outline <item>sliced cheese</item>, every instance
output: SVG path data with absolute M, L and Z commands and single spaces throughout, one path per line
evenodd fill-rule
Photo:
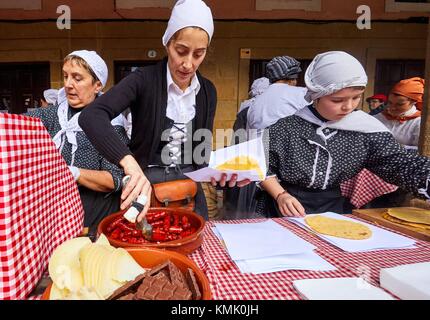
M 49 270 L 54 282 L 51 290 L 50 299 L 67 299 L 71 300 L 76 299 L 82 300 L 105 299 L 111 295 L 114 291 L 129 281 L 134 279 L 146 271 L 133 258 L 125 249 L 111 246 L 105 236 L 101 235 L 96 243 L 92 243 L 88 238 L 79 238 L 70 240 L 65 243 L 54 251 L 50 261 Z
M 84 286 L 82 287 L 81 287 L 79 291 L 75 292 L 72 292 L 64 297 L 64 299 L 71 300 L 103 300 L 103 297 L 96 292 L 95 290 L 89 289 Z
M 60 289 L 55 285 L 57 284 L 53 283 L 50 290 L 50 294 L 49 299 L 52 300 L 63 300 L 69 293 L 70 292 L 66 289 Z
M 111 246 L 109 241 L 107 237 L 103 234 L 101 234 L 95 243 L 95 244 L 100 245 L 104 245 L 110 248 L 112 248 L 113 251 L 115 248 Z
M 121 282 L 130 281 L 134 279 L 139 275 L 145 273 L 146 270 L 140 266 L 126 250 L 122 248 L 117 248 L 115 257 L 113 258 L 115 265 L 113 271 L 112 278 L 117 281 Z
M 82 283 L 82 276 L 79 271 L 80 267 L 79 253 L 82 248 L 91 243 L 90 239 L 86 237 L 79 237 L 66 241 L 55 249 L 49 260 L 48 271 L 52 281 L 56 284 L 59 289 L 67 289 L 71 291 L 74 291 L 78 289 Z

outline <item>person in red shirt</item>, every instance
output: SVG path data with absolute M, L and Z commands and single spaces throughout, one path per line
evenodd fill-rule
M 366 101 L 368 104 L 370 112 L 368 113 L 371 115 L 375 115 L 379 113 L 385 109 L 385 104 L 387 100 L 387 99 L 386 95 L 379 93 L 378 94 L 374 94 L 373 96 L 367 98 Z

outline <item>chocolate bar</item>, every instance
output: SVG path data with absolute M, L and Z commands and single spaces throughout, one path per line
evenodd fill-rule
M 170 260 L 167 261 L 156 266 L 149 270 L 148 275 L 153 275 L 163 270 L 164 269 L 168 268 L 168 263 L 169 265 Z
M 182 300 L 201 299 L 201 295 L 194 273 L 191 269 L 188 269 L 186 278 L 175 264 L 169 260 L 164 263 L 160 264 L 143 274 L 139 276 L 134 280 L 127 283 L 113 293 L 108 299 L 131 300 Z
M 188 268 L 186 274 L 186 279 L 188 286 L 192 293 L 192 299 L 195 300 L 200 300 L 201 298 L 201 294 L 197 281 L 195 277 L 194 271 L 190 268 Z
M 134 300 L 134 298 L 135 294 L 131 293 L 128 294 L 124 296 L 122 296 L 116 300 Z
M 192 293 L 185 284 L 180 282 L 176 280 L 173 282 L 169 279 L 177 279 L 179 276 L 174 270 L 172 274 L 170 274 L 170 278 L 162 271 L 154 275 L 147 276 L 139 287 L 134 297 L 135 300 L 191 300 L 192 296 Z M 173 268 L 169 265 L 169 270 L 171 269 L 175 270 L 176 266 Z
M 168 261 L 168 271 L 170 276 L 170 280 L 172 284 L 176 284 L 179 286 L 186 288 L 188 288 L 188 286 L 186 282 L 186 280 L 182 272 L 178 269 L 176 265 L 175 265 L 170 261 Z
M 145 273 L 138 276 L 133 280 L 128 282 L 113 292 L 107 299 L 108 300 L 114 300 L 118 299 L 123 296 L 127 295 L 131 293 L 135 294 L 134 293 L 139 286 L 140 284 L 146 276 L 146 273 Z

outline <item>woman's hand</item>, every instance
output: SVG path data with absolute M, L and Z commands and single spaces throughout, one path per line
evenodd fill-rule
M 122 202 L 121 205 L 121 210 L 125 210 L 130 206 L 132 202 L 136 200 L 139 195 L 147 195 L 147 201 L 142 212 L 141 212 L 137 218 L 137 221 L 141 221 L 145 215 L 148 210 L 150 205 L 151 191 L 151 186 L 149 181 L 144 174 L 142 170 L 137 162 L 131 155 L 128 155 L 120 161 L 120 164 L 123 168 L 126 175 L 130 176 L 129 180 L 122 192 L 121 197 Z
M 276 200 L 280 211 L 282 215 L 290 217 L 304 217 L 305 215 L 305 210 L 299 201 L 294 197 L 290 194 L 286 192 L 284 192 L 279 195 Z
M 241 181 L 237 181 L 237 174 L 233 174 L 231 177 L 230 181 L 228 181 L 228 186 L 230 187 L 239 186 L 237 187 L 242 187 L 248 185 L 251 181 L 248 179 L 243 180 Z M 211 182 L 212 186 L 216 187 L 219 182 L 220 187 L 225 187 L 227 182 L 227 175 L 228 174 L 224 173 L 221 175 L 221 179 L 217 182 L 215 178 L 213 177 L 211 178 Z

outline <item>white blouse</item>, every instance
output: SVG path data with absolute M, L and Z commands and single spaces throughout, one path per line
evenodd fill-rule
M 373 116 L 383 123 L 391 132 L 397 141 L 401 144 L 407 146 L 418 146 L 419 137 L 420 133 L 420 129 L 421 117 L 406 121 L 402 123 L 396 120 L 388 120 L 382 112 Z M 417 110 L 415 106 L 413 107 L 402 115 L 409 116 L 415 113 Z
M 280 119 L 292 115 L 297 112 L 297 111 L 312 103 L 306 101 L 304 97 L 308 89 L 301 87 L 292 86 L 282 83 L 274 83 L 269 86 L 261 95 L 257 96 L 249 108 L 247 116 L 247 129 L 264 129 L 277 122 Z
M 184 91 L 179 88 L 173 81 L 169 68 L 167 66 L 167 103 L 166 116 L 175 122 L 170 130 L 168 147 L 169 149 L 169 156 L 171 157 L 172 163 L 178 163 L 181 158 L 181 145 L 187 141 L 187 124 L 194 119 L 196 112 L 195 108 L 196 102 L 196 96 L 200 89 L 200 84 L 196 75 L 192 78 L 190 86 Z

